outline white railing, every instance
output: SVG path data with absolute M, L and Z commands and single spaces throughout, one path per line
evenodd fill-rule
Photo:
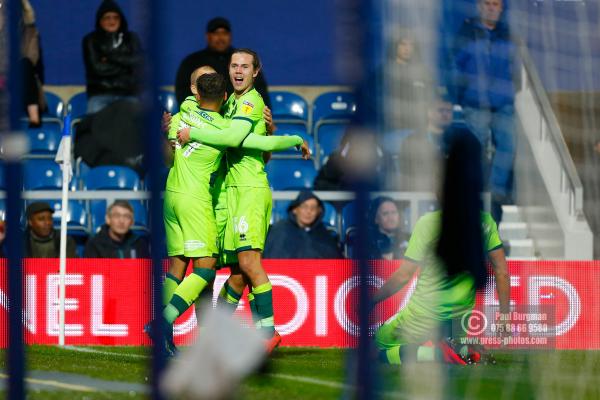
M 593 236 L 583 212 L 583 187 L 565 141 L 556 117 L 551 107 L 550 102 L 531 58 L 525 46 L 520 46 L 520 55 L 523 63 L 522 74 L 522 90 L 517 94 L 515 102 L 516 112 L 523 128 L 524 135 L 529 141 L 536 163 L 549 195 L 552 206 L 564 236 L 564 259 L 593 259 Z

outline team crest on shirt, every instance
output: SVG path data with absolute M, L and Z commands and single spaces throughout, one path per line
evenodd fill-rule
M 244 100 L 241 109 L 243 113 L 247 115 L 251 113 L 254 107 L 254 104 L 246 100 Z

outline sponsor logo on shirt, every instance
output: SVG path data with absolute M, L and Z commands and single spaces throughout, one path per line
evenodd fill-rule
M 215 119 L 207 113 L 208 112 L 202 111 L 200 112 L 200 116 L 211 122 Z
M 244 100 L 241 108 L 242 112 L 247 115 L 251 113 L 254 107 L 254 104 L 246 100 Z
M 197 113 L 188 113 L 185 117 L 184 115 L 184 119 L 189 120 L 190 125 L 196 126 L 205 123 L 195 114 Z
M 184 250 L 186 250 L 190 251 L 200 249 L 206 247 L 206 245 L 204 242 L 197 240 L 189 240 L 184 242 Z

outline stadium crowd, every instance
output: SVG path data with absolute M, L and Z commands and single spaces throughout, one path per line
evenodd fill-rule
M 492 213 L 498 222 L 501 218 L 501 205 L 512 202 L 512 171 L 514 159 L 514 95 L 519 85 L 516 72 L 518 68 L 514 44 L 507 26 L 501 18 L 503 9 L 502 1 L 478 1 L 478 16 L 465 21 L 453 42 L 443 78 L 436 79 L 433 72 L 436 68 L 423 61 L 417 37 L 407 28 L 400 28 L 377 72 L 389 89 L 383 134 L 373 134 L 346 127 L 357 110 L 353 98 L 332 100 L 331 110 L 343 103 L 346 109 L 317 121 L 317 99 L 310 126 L 306 117 L 287 123 L 289 115 L 280 114 L 268 89 L 262 67 L 254 81 L 267 106 L 274 104 L 274 122 L 284 121 L 276 134 L 285 134 L 300 131 L 302 136 L 314 142 L 316 172 L 307 172 L 305 182 L 281 184 L 277 178 L 272 183 L 273 189 L 351 190 L 356 165 L 365 165 L 379 190 L 434 191 L 431 176 L 439 172 L 452 125 L 463 122 L 481 142 L 488 177 L 487 186 L 492 195 Z M 78 159 L 79 187 L 84 186 L 85 172 L 101 165 L 130 167 L 140 175 L 139 188 L 143 188 L 144 169 L 141 126 L 140 81 L 143 69 L 142 44 L 137 34 L 129 29 L 126 16 L 114 0 L 103 0 L 97 10 L 95 29 L 82 39 L 82 56 L 86 74 L 86 91 L 79 115 L 75 116 L 75 155 Z M 205 31 L 206 48 L 188 55 L 181 61 L 174 81 L 175 93 L 168 95 L 172 111 L 190 94 L 189 76 L 196 68 L 207 65 L 225 77 L 232 52 L 232 26 L 226 18 L 218 17 L 208 21 Z M 53 112 L 42 92 L 44 75 L 40 37 L 35 26 L 35 13 L 28 1 L 23 1 L 23 43 L 22 47 L 26 114 L 31 128 L 40 127 Z M 313 236 L 329 227 L 331 234 L 327 237 L 335 242 L 330 251 L 315 252 L 315 256 L 341 256 L 338 250 L 347 242 L 347 229 L 342 230 L 338 222 L 318 221 L 316 229 L 309 229 Z M 291 234 L 293 230 L 281 228 L 287 224 L 294 224 L 293 209 L 275 214 L 271 222 L 275 223 L 269 242 L 273 243 L 276 231 Z M 273 245 L 266 254 L 278 257 L 299 257 L 298 251 L 286 253 L 285 246 Z M 288 168 L 285 161 L 294 156 L 286 155 L 276 157 L 269 171 Z M 82 256 L 92 254 L 84 243 L 78 241 L 78 253 Z M 106 228 L 95 223 L 93 234 L 106 235 Z M 339 215 L 345 204 L 332 202 Z M 72 111 L 78 107 L 74 97 L 68 104 Z M 400 213 L 407 208 L 406 203 L 396 202 Z M 233 85 L 227 79 L 227 93 L 233 92 Z M 327 121 L 341 117 L 342 123 Z M 399 229 L 409 229 L 405 222 Z M 481 59 L 490 60 L 482 65 Z M 395 257 L 402 255 L 394 250 Z M 308 114 L 307 106 L 302 112 Z

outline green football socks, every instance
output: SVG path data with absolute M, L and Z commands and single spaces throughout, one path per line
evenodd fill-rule
M 220 307 L 221 309 L 233 314 L 236 310 L 241 297 L 241 294 L 236 293 L 233 289 L 228 283 L 228 281 L 226 281 L 220 291 L 219 296 L 217 300 L 217 307 Z
M 162 299 L 162 304 L 165 308 L 169 303 L 174 293 L 177 288 L 181 283 L 181 281 L 171 274 L 167 273 L 164 280 L 163 284 Z
M 440 351 L 434 346 L 400 345 L 402 346 L 394 346 L 380 352 L 380 359 L 384 362 L 394 365 L 400 365 L 409 362 L 427 362 L 434 361 L 437 359 L 441 359 L 441 355 L 437 354 Z
M 255 306 L 258 321 L 255 323 L 260 331 L 264 332 L 265 336 L 270 337 L 272 336 L 275 330 L 274 323 L 273 302 L 272 297 L 272 286 L 270 282 L 268 282 L 252 289 L 252 293 L 254 298 L 254 308 Z
M 216 273 L 213 269 L 203 268 L 194 268 L 193 273 L 187 276 L 176 289 L 169 303 L 163 310 L 163 316 L 169 324 L 173 324 L 176 318 L 188 309 L 193 302 L 197 299 L 200 294 L 209 283 L 215 279 Z

